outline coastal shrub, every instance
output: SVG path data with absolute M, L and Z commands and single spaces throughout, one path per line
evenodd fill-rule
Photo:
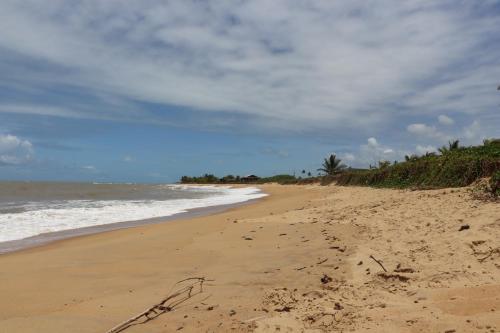
M 500 195 L 500 171 L 496 171 L 492 176 L 490 180 L 490 188 L 491 192 L 495 197 L 499 197 Z
M 322 185 L 328 185 L 336 181 L 337 179 L 337 177 L 333 176 L 325 175 L 327 176 L 322 177 L 320 183 Z
M 486 139 L 483 141 L 483 145 L 486 146 L 492 145 L 495 146 L 500 146 L 500 139 Z
M 323 177 L 317 176 L 319 177 L 310 177 L 299 179 L 296 183 L 296 184 L 301 185 L 316 184 L 321 182 Z
M 289 184 L 295 184 L 300 180 L 293 175 L 283 174 L 279 174 L 281 175 L 270 176 L 272 177 L 267 177 L 259 179 L 258 183 L 262 184 L 267 183 L 276 183 L 284 185 Z
M 429 154 L 419 157 L 414 156 L 408 157 L 405 161 L 388 166 L 387 163 L 381 164 L 379 168 L 366 170 L 347 171 L 334 177 L 338 185 L 353 185 L 400 188 L 416 187 L 421 188 L 457 187 L 469 185 L 479 178 L 491 176 L 500 170 L 500 145 L 497 140 L 491 140 L 488 144 L 474 147 L 458 147 L 455 142 L 450 143 L 450 147 L 442 155 Z

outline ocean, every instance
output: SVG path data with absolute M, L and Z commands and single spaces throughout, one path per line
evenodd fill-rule
M 169 217 L 195 209 L 240 203 L 265 196 L 260 190 L 254 187 L 205 186 L 162 184 L 114 184 L 92 183 L 30 182 L 0 182 L 0 244 L 10 244 L 16 241 L 59 232 L 132 221 L 137 221 Z

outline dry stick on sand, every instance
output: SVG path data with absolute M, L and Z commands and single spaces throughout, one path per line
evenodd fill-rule
M 478 261 L 482 262 L 484 261 L 493 255 L 493 253 L 498 252 L 500 253 L 500 247 L 494 249 L 490 247 L 489 249 L 490 249 L 488 254 L 484 257 L 482 258 L 478 258 Z
M 166 312 L 172 311 L 179 305 L 193 297 L 203 292 L 203 282 L 212 280 L 207 280 L 203 277 L 195 277 L 182 280 L 175 283 L 172 289 L 182 283 L 189 281 L 189 284 L 170 292 L 170 294 L 160 302 L 156 304 L 137 315 L 118 325 L 105 333 L 116 333 L 121 332 L 133 325 L 143 324 L 153 319 Z
M 376 263 L 380 265 L 385 272 L 387 272 L 386 268 L 383 266 L 383 264 L 372 255 L 370 255 L 370 258 L 374 260 Z

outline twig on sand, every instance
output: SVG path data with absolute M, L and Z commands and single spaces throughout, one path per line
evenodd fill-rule
M 109 330 L 105 333 L 116 333 L 121 332 L 134 325 L 143 324 L 153 319 L 166 312 L 173 311 L 178 306 L 196 295 L 203 293 L 203 284 L 207 281 L 212 281 L 202 277 L 192 277 L 176 282 L 172 288 L 173 289 L 181 284 L 186 283 L 187 284 L 170 292 L 170 294 L 158 303 L 149 308 L 137 315 L 123 322 Z
M 490 247 L 489 249 L 490 249 L 488 254 L 484 257 L 482 258 L 478 258 L 478 261 L 482 262 L 489 258 L 490 257 L 496 252 L 499 252 L 500 254 L 500 248 L 496 248 L 494 249 Z
M 381 262 L 378 260 L 372 255 L 370 255 L 370 258 L 374 260 L 375 262 L 381 266 L 384 271 L 384 272 L 388 272 Z

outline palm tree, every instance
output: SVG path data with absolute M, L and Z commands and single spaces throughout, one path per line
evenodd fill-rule
M 337 159 L 335 154 L 330 154 L 329 158 L 325 158 L 321 168 L 317 170 L 320 171 L 324 172 L 328 175 L 333 175 L 340 172 L 346 168 L 346 165 L 342 164 L 340 159 Z
M 420 158 L 415 154 L 413 154 L 409 156 L 407 155 L 405 155 L 405 161 L 408 162 L 416 161 Z
M 449 142 L 449 149 L 451 150 L 455 150 L 459 148 L 459 140 L 454 140 L 453 142 Z
M 437 150 L 443 155 L 451 151 L 456 150 L 459 148 L 459 140 L 455 140 L 453 141 L 449 141 L 448 143 L 448 147 L 444 146 L 443 146 Z

